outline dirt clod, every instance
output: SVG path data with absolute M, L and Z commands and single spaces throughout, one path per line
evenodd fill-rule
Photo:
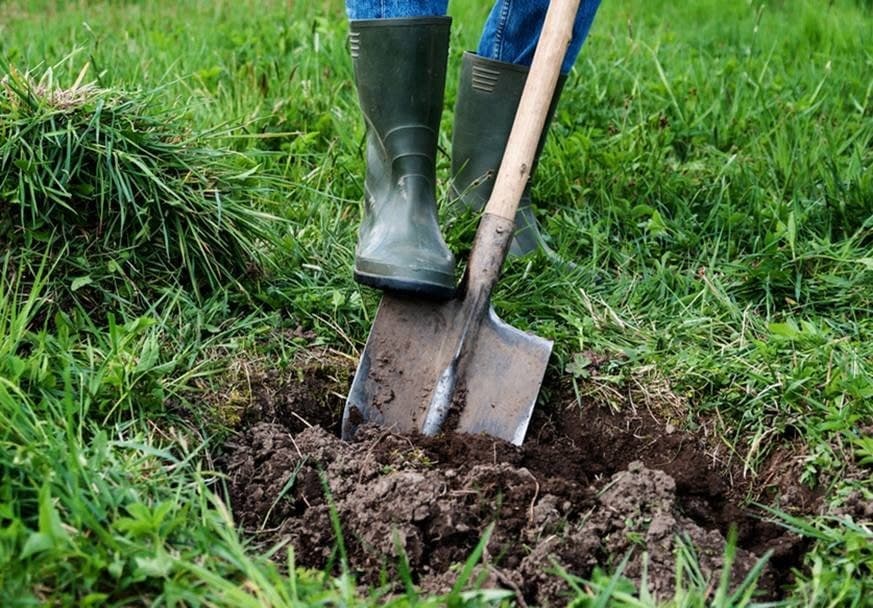
M 554 573 L 556 564 L 574 576 L 589 577 L 596 566 L 615 566 L 628 554 L 624 575 L 639 584 L 645 577 L 650 593 L 663 598 L 673 592 L 677 550 L 685 546 L 696 554 L 703 576 L 716 583 L 724 564 L 726 536 L 731 525 L 738 529 L 738 548 L 731 567 L 731 584 L 737 585 L 770 547 L 779 555 L 761 574 L 760 587 L 773 598 L 803 549 L 801 541 L 744 509 L 740 498 L 746 488 L 737 488 L 697 437 L 674 429 L 669 434 L 654 416 L 619 415 L 595 404 L 538 410 L 524 447 L 518 448 L 490 438 L 447 434 L 434 438 L 397 435 L 375 427 L 361 427 L 355 443 L 345 443 L 336 437 L 337 411 L 308 417 L 328 423 L 299 428 L 293 395 L 283 400 L 283 415 L 262 416 L 230 441 L 221 460 L 229 478 L 230 499 L 237 520 L 264 547 L 284 539 L 294 545 L 297 564 L 315 568 L 338 567 L 341 550 L 330 520 L 334 508 L 342 527 L 342 546 L 361 583 L 380 583 L 386 571 L 397 579 L 398 563 L 407 560 L 415 583 L 425 592 L 446 592 L 453 586 L 458 564 L 466 560 L 491 522 L 496 522 L 479 570 L 487 584 L 515 591 L 521 601 L 542 605 L 565 604 L 568 584 Z M 572 396 L 555 391 L 568 404 Z

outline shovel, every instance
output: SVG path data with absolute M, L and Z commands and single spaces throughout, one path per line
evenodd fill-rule
M 499 319 L 489 301 L 513 236 L 515 214 L 530 172 L 531 165 L 570 38 L 579 0 L 553 0 L 550 4 L 525 87 L 497 177 L 475 237 L 466 272 L 456 299 L 444 302 L 428 301 L 400 294 L 384 293 L 346 401 L 342 424 L 342 439 L 352 440 L 361 424 L 377 424 L 398 432 L 418 432 L 433 436 L 445 428 L 469 434 L 484 433 L 521 446 L 533 411 L 552 348 L 552 342 L 516 329 Z

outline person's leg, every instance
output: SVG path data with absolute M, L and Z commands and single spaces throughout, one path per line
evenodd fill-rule
M 478 48 L 478 55 L 495 60 L 530 67 L 548 7 L 548 0 L 497 0 L 485 24 Z M 567 75 L 575 62 L 586 39 L 600 4 L 600 0 L 582 0 L 574 24 L 572 38 L 562 66 L 562 73 Z
M 498 0 L 489 15 L 479 44 L 478 53 L 466 53 L 463 58 L 455 112 L 455 123 L 452 146 L 453 192 L 463 206 L 480 211 L 489 198 L 521 96 L 548 6 L 547 0 Z M 582 0 L 574 26 L 573 37 L 562 66 L 562 71 L 530 174 L 532 179 L 551 119 L 567 74 L 578 56 L 601 0 Z M 536 221 L 531 203 L 529 182 L 525 190 L 516 215 L 516 231 L 511 250 L 512 254 L 523 255 L 539 249 L 548 250 Z
M 448 0 L 419 0 L 415 1 L 405 0 L 346 0 L 347 15 L 350 20 L 395 18 L 410 17 L 419 17 L 442 16 L 446 15 Z
M 377 16 L 369 19 L 350 19 L 349 41 L 359 102 L 367 128 L 365 194 L 363 213 L 355 255 L 354 276 L 358 282 L 381 289 L 406 292 L 437 298 L 450 298 L 455 291 L 454 258 L 443 240 L 437 219 L 435 162 L 440 121 L 442 111 L 451 18 L 422 14 L 444 11 L 446 2 L 403 3 L 395 1 L 348 2 L 349 16 Z

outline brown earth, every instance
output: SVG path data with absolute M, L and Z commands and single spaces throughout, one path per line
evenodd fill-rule
M 725 537 L 735 527 L 738 547 L 731 569 L 732 586 L 737 586 L 765 552 L 773 552 L 758 582 L 765 596 L 777 598 L 806 549 L 805 542 L 742 506 L 748 497 L 768 498 L 770 480 L 778 482 L 783 500 L 769 502 L 794 513 L 808 513 L 817 509 L 819 494 L 799 484 L 788 467 L 767 462 L 768 479 L 744 480 L 738 465 L 727 464 L 717 445 L 703 433 L 684 433 L 661 421 L 647 405 L 643 414 L 633 406 L 619 414 L 594 402 L 578 405 L 573 388 L 553 379 L 547 388 L 548 403 L 537 408 L 525 445 L 519 448 L 489 438 L 447 434 L 434 438 L 395 435 L 382 429 L 363 427 L 355 444 L 337 439 L 343 392 L 353 371 L 348 360 L 316 357 L 283 375 L 263 370 L 246 373 L 247 396 L 236 435 L 229 440 L 219 461 L 229 478 L 229 497 L 236 519 L 259 545 L 292 544 L 298 566 L 338 569 L 342 553 L 362 583 L 375 584 L 396 579 L 402 559 L 407 560 L 413 581 L 425 592 L 449 592 L 457 577 L 457 565 L 467 560 L 491 522 L 496 522 L 475 577 L 480 584 L 514 590 L 520 604 L 559 605 L 569 586 L 555 572 L 558 566 L 574 576 L 589 577 L 596 566 L 610 568 L 629 555 L 623 574 L 639 585 L 645 576 L 650 592 L 663 599 L 673 593 L 677 549 L 693 547 L 703 574 L 715 587 L 724 564 Z M 333 508 L 341 525 L 342 549 L 330 522 Z

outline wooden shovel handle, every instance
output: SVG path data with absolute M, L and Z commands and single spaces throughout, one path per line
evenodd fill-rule
M 572 34 L 572 30 L 580 0 L 551 0 L 541 34 L 504 154 L 491 195 L 485 209 L 486 214 L 496 215 L 510 221 L 514 221 L 517 208 L 530 174 L 530 170 L 563 62 Z

